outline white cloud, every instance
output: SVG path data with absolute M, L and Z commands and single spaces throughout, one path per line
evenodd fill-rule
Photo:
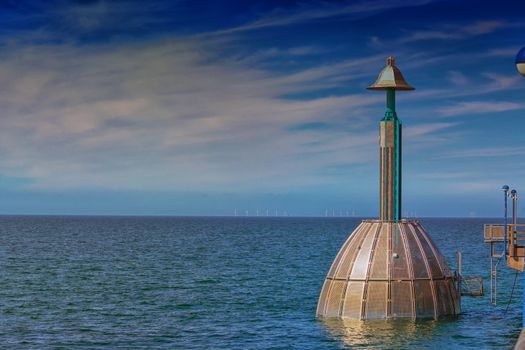
M 461 102 L 448 107 L 444 107 L 438 110 L 439 113 L 444 116 L 452 116 L 470 114 L 475 115 L 479 114 L 499 112 L 503 112 L 521 109 L 525 108 L 525 104 L 518 103 L 514 102 L 502 101 L 470 101 L 468 102 Z
M 408 127 L 404 129 L 403 136 L 416 140 L 421 136 L 426 136 L 435 132 L 450 128 L 456 125 L 456 123 L 428 123 L 424 124 L 418 125 Z
M 476 36 L 487 34 L 507 26 L 506 22 L 494 20 L 490 20 L 488 21 L 478 21 L 466 24 L 467 25 L 445 25 L 438 29 L 415 31 L 404 37 L 399 39 L 398 44 L 424 40 L 461 40 Z
M 496 179 L 492 180 L 474 180 L 472 179 L 468 181 L 464 181 L 445 183 L 442 187 L 442 193 L 457 193 L 455 194 L 464 193 L 473 193 L 477 192 L 480 193 L 484 193 L 496 190 L 501 186 L 501 180 Z
M 462 87 L 468 84 L 469 84 L 469 80 L 462 72 L 456 71 L 450 71 L 448 74 L 448 79 L 453 85 Z
M 513 47 L 509 47 L 511 48 L 501 48 L 491 49 L 484 53 L 483 56 L 488 57 L 512 57 L 516 55 L 519 48 Z
M 341 7 L 340 4 L 332 4 L 328 2 L 315 3 L 314 5 L 302 4 L 291 11 L 287 11 L 283 9 L 276 9 L 273 14 L 268 15 L 256 21 L 235 27 L 217 31 L 212 33 L 205 33 L 205 35 L 218 35 L 235 33 L 271 27 L 277 27 L 331 18 L 343 17 L 347 18 L 352 17 L 360 19 L 366 16 L 393 9 L 403 7 L 412 7 L 425 5 L 432 2 L 432 0 L 419 0 L 408 2 L 404 0 L 375 0 L 371 1 L 364 1 Z
M 2 111 L 0 134 L 1 171 L 8 175 L 35 179 L 33 186 L 41 188 L 83 187 L 161 189 L 183 190 L 197 188 L 204 190 L 220 186 L 222 190 L 250 187 L 256 182 L 284 186 L 323 181 L 310 174 L 320 167 L 340 161 L 363 162 L 375 137 L 362 133 L 368 122 L 365 114 L 368 107 L 383 102 L 383 95 L 370 93 L 302 100 L 286 100 L 278 97 L 284 94 L 342 84 L 341 77 L 348 79 L 359 74 L 359 65 L 367 59 L 347 60 L 331 66 L 313 68 L 290 74 L 280 74 L 262 71 L 235 61 L 217 60 L 210 45 L 203 50 L 199 42 L 181 40 L 119 46 L 32 46 L 12 47 L 0 56 L 0 80 L 11 82 L 0 87 L 0 107 Z M 335 126 L 335 132 L 328 135 L 320 131 L 288 133 L 287 126 L 321 120 Z M 353 151 L 356 157 L 348 156 Z
M 513 22 L 502 20 L 481 20 L 463 24 L 449 23 L 439 25 L 435 25 L 430 28 L 418 30 L 406 30 L 404 35 L 401 35 L 396 38 L 383 39 L 377 36 L 370 37 L 368 44 L 373 47 L 380 49 L 386 47 L 398 48 L 416 44 L 430 40 L 436 40 L 445 42 L 450 41 L 454 41 L 459 42 L 488 34 L 495 33 L 505 29 L 525 27 L 525 22 Z M 512 57 L 516 54 L 520 47 L 506 48 L 491 48 L 485 52 L 479 53 L 475 57 L 479 58 L 484 57 Z M 464 60 L 472 60 L 473 53 L 456 53 L 451 55 L 442 53 L 426 58 L 424 63 L 443 61 L 456 58 Z M 415 61 L 414 65 L 421 65 Z
M 504 157 L 521 155 L 525 155 L 525 147 L 518 147 L 497 147 L 485 148 L 467 149 L 456 151 L 446 153 L 444 157 L 451 158 L 455 158 L 488 157 Z
M 2 112 L 0 132 L 0 172 L 10 176 L 35 179 L 33 186 L 40 188 L 80 188 L 207 190 L 218 188 L 222 190 L 281 188 L 314 184 L 324 181 L 318 170 L 332 165 L 366 163 L 377 156 L 377 119 L 369 118 L 384 104 L 384 94 L 370 92 L 287 101 L 280 96 L 337 87 L 348 87 L 354 82 L 373 79 L 384 62 L 384 53 L 349 59 L 329 64 L 321 64 L 289 73 L 278 73 L 258 69 L 256 63 L 264 58 L 282 55 L 297 56 L 315 54 L 323 48 L 302 46 L 285 49 L 269 48 L 244 58 L 226 56 L 218 58 L 214 53 L 224 49 L 220 40 L 193 36 L 189 39 L 115 45 L 21 45 L 15 42 L 0 54 L 0 81 L 9 82 L 0 87 L 0 108 Z M 278 26 L 359 12 L 378 11 L 406 5 L 402 2 L 379 1 L 373 7 L 352 5 L 337 14 L 327 3 L 325 11 L 311 11 L 307 7 L 293 14 L 278 14 L 229 32 L 248 30 L 262 26 Z M 444 122 L 406 127 L 404 134 L 412 144 L 439 141 L 435 136 L 457 124 Z M 486 73 L 489 82 L 485 91 L 510 88 L 514 78 Z M 484 102 L 469 102 L 441 109 L 443 116 L 469 113 Z M 290 133 L 289 126 L 320 121 L 331 126 L 330 131 L 312 129 Z M 471 78 L 456 70 L 449 78 L 458 85 L 464 84 Z M 424 66 L 436 58 L 420 59 L 411 56 L 412 67 Z M 503 110 L 522 108 L 520 104 L 489 103 Z M 480 25 L 464 31 L 469 35 L 476 35 L 491 27 Z M 106 8 L 94 8 L 94 17 L 104 21 Z M 88 21 L 81 26 L 90 27 L 102 24 Z M 427 93 L 426 98 L 441 98 L 437 93 Z M 450 89 L 443 94 L 454 95 Z
M 418 178 L 424 180 L 436 181 L 436 180 L 440 181 L 445 180 L 455 180 L 459 179 L 466 180 L 473 178 L 480 175 L 478 173 L 465 171 L 459 172 L 454 172 L 450 171 L 444 172 L 438 172 L 434 171 L 432 172 L 419 172 L 417 175 Z
M 435 99 L 443 100 L 445 98 L 453 98 L 471 96 L 477 96 L 515 89 L 522 79 L 518 74 L 506 75 L 490 72 L 481 72 L 482 80 L 475 76 L 469 76 L 459 71 L 449 72 L 447 78 L 453 85 L 442 88 L 436 88 L 417 90 L 404 97 L 408 100 L 419 100 L 423 98 L 430 100 Z M 477 87 L 474 89 L 468 87 L 473 85 Z M 455 59 L 449 57 L 447 59 Z M 459 60 L 458 56 L 455 60 Z

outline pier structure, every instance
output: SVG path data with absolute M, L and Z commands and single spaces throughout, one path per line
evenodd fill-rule
M 415 89 L 407 83 L 392 57 L 388 57 L 386 64 L 376 81 L 367 89 L 374 90 L 384 90 L 386 94 L 386 112 L 379 125 L 380 193 L 380 211 L 379 220 L 364 220 L 350 235 L 337 254 L 323 284 L 317 307 L 317 316 L 357 319 L 433 318 L 437 319 L 443 316 L 460 314 L 460 294 L 456 285 L 456 280 L 445 259 L 419 221 L 402 219 L 401 215 L 402 193 L 402 124 L 397 115 L 395 103 L 396 90 L 406 91 Z
M 509 186 L 505 185 L 501 187 L 504 194 L 504 215 L 503 224 L 488 224 L 484 225 L 484 242 L 490 244 L 490 261 L 491 283 L 491 304 L 497 304 L 497 274 L 500 261 L 504 258 L 506 266 L 519 272 L 524 272 L 525 268 L 525 224 L 518 224 L 517 219 L 517 205 L 518 197 L 516 189 L 509 192 Z M 522 302 L 522 330 L 514 349 L 521 350 L 525 350 L 525 275 L 523 279 Z M 519 74 L 525 77 L 525 46 L 517 53 L 515 61 L 516 67 Z M 508 218 L 507 201 L 509 196 L 512 201 L 512 223 L 508 225 Z M 496 249 L 503 244 L 502 253 L 496 253 Z
M 498 301 L 498 271 L 501 263 L 506 266 L 519 272 L 524 272 L 525 256 L 525 224 L 519 224 L 517 218 L 517 208 L 518 196 L 517 191 L 513 189 L 509 193 L 509 186 L 505 185 L 501 188 L 504 194 L 504 210 L 503 223 L 495 224 L 484 224 L 484 242 L 490 244 L 490 301 L 492 305 L 497 305 Z M 522 330 L 515 348 L 519 350 L 525 350 L 525 278 L 522 299 Z M 508 223 L 508 203 L 507 203 L 509 196 L 512 202 L 512 216 L 511 223 Z
M 524 268 L 525 225 L 521 225 L 517 223 L 517 205 L 518 195 L 515 189 L 510 190 L 509 185 L 503 185 L 501 189 L 503 193 L 504 199 L 503 223 L 499 224 L 484 224 L 484 242 L 490 244 L 490 303 L 497 306 L 498 271 L 502 260 L 510 268 L 523 272 Z M 508 198 L 510 197 L 512 201 L 512 219 L 510 225 L 508 222 Z

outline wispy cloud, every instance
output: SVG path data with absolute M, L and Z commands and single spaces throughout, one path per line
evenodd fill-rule
M 429 30 L 415 31 L 404 37 L 399 39 L 398 44 L 424 40 L 461 40 L 476 36 L 487 34 L 493 32 L 506 26 L 508 24 L 504 21 L 492 20 L 487 21 L 478 21 L 466 24 L 467 25 L 444 25 L 442 28 Z
M 404 136 L 417 140 L 418 137 L 422 136 L 426 136 L 429 134 L 453 127 L 458 123 L 427 123 L 423 124 L 409 127 L 404 129 Z
M 518 147 L 497 147 L 485 148 L 467 149 L 445 153 L 444 157 L 451 158 L 461 158 L 482 157 L 480 158 L 489 157 L 505 157 L 510 156 L 525 155 L 525 147 L 516 146 Z
M 499 112 L 503 112 L 521 109 L 525 108 L 525 104 L 518 103 L 514 102 L 502 101 L 470 101 L 468 102 L 463 102 L 457 103 L 452 106 L 444 107 L 438 110 L 439 113 L 444 116 L 453 116 L 469 114 L 474 114 L 472 115 Z
M 48 2 L 44 1 L 0 3 L 3 25 L 0 31 L 0 38 L 8 42 L 13 40 L 31 42 L 75 42 L 82 39 L 97 37 L 102 40 L 108 40 L 133 33 L 137 36 L 146 33 L 145 29 L 159 27 L 173 20 L 170 10 L 177 6 L 179 2 L 171 1 L 155 1 L 139 3 L 127 0 L 117 1 L 100 0 L 95 1 Z
M 510 75 L 506 75 L 490 72 L 486 72 L 481 74 L 490 80 L 489 84 L 481 87 L 480 91 L 483 93 L 498 91 L 510 89 L 516 87 L 518 82 L 520 81 L 521 77 L 516 74 Z
M 280 95 L 312 89 L 325 83 L 338 84 L 336 76 L 358 70 L 360 60 L 347 60 L 334 67 L 320 67 L 287 74 L 267 72 L 233 62 L 216 60 L 201 50 L 199 42 L 166 40 L 153 43 L 113 46 L 109 49 L 105 45 L 87 46 L 64 45 L 58 46 L 22 46 L 3 53 L 0 62 L 0 80 L 11 82 L 0 89 L 0 108 L 4 111 L 0 133 L 0 147 L 3 159 L 0 170 L 5 174 L 32 179 L 31 186 L 40 188 L 89 187 L 134 188 L 209 189 L 220 185 L 222 189 L 238 189 L 263 179 L 274 187 L 276 178 L 283 187 L 290 184 L 282 180 L 285 175 L 296 184 L 323 180 L 306 175 L 299 180 L 292 174 L 307 174 L 313 169 L 348 159 L 349 149 L 360 157 L 354 157 L 353 162 L 366 161 L 365 153 L 374 142 L 374 136 L 363 133 L 367 118 L 366 109 L 382 101 L 384 96 L 366 93 L 299 100 L 281 99 Z M 324 136 L 322 131 L 308 130 L 290 133 L 289 126 L 313 123 L 321 120 L 343 131 Z
M 381 48 L 388 44 L 389 47 L 403 47 L 409 45 L 416 45 L 421 42 L 429 41 L 458 42 L 493 33 L 506 29 L 515 28 L 521 28 L 525 27 L 525 22 L 514 22 L 505 20 L 491 19 L 489 20 L 480 20 L 468 23 L 459 24 L 457 23 L 448 23 L 432 26 L 432 28 L 408 31 L 394 39 L 390 38 L 387 41 L 377 36 L 370 37 L 368 42 L 371 47 Z M 511 56 L 515 55 L 517 48 L 502 48 L 498 49 L 493 48 L 481 54 L 484 57 L 494 57 Z M 439 61 L 448 59 L 449 54 L 440 54 L 433 59 Z M 463 56 L 472 60 L 472 55 L 466 55 L 463 53 L 456 53 L 452 56 L 459 57 Z
M 479 174 L 472 172 L 467 171 L 457 172 L 438 172 L 435 171 L 431 172 L 420 172 L 417 174 L 418 178 L 425 180 L 437 181 L 446 180 L 456 180 L 460 179 L 465 180 L 478 176 Z
M 364 92 L 366 85 L 373 81 L 389 53 L 380 38 L 373 39 L 378 46 L 364 48 L 370 27 L 357 19 L 403 7 L 425 5 L 431 1 L 406 2 L 381 0 L 369 2 L 304 2 L 263 12 L 254 7 L 234 19 L 188 24 L 192 19 L 179 14 L 171 23 L 161 7 L 173 2 L 149 2 L 140 6 L 131 1 L 99 1 L 83 6 L 72 4 L 54 10 L 49 6 L 39 18 L 18 18 L 41 23 L 21 37 L 2 30 L 0 60 L 0 85 L 0 157 L 0 175 L 25 180 L 16 186 L 43 189 L 84 188 L 197 191 L 275 191 L 336 183 L 339 189 L 347 179 L 368 181 L 374 174 L 370 169 L 377 164 L 377 123 L 384 112 L 384 92 Z M 417 81 L 417 92 L 399 96 L 399 117 L 409 116 L 404 127 L 406 160 L 425 157 L 439 161 L 439 171 L 453 170 L 453 158 L 522 155 L 525 151 L 517 147 L 474 150 L 463 122 L 470 115 L 524 109 L 525 105 L 511 94 L 498 101 L 496 95 L 485 99 L 481 95 L 514 89 L 520 77 L 497 63 L 516 54 L 510 40 L 501 48 L 465 44 L 465 50 L 452 50 L 449 44 L 500 32 L 517 25 L 504 19 L 445 24 L 432 17 L 424 28 L 419 24 L 411 33 L 396 26 L 390 33 L 399 65 L 409 82 Z M 423 176 L 415 181 L 468 183 L 475 170 L 463 168 L 453 176 Z M 293 25 L 319 26 L 331 36 L 328 44 L 322 36 L 305 38 Z M 330 21 L 342 21 L 335 33 L 324 27 Z M 350 40 L 340 28 L 356 29 Z M 434 167 L 423 161 L 420 169 L 428 173 Z M 485 172 L 474 180 L 486 187 Z M 459 150 L 446 153 L 452 143 Z M 472 69 L 472 56 L 480 63 Z M 117 38 L 109 44 L 105 37 Z M 355 176 L 358 168 L 367 170 Z M 456 115 L 466 118 L 445 119 Z M 441 108 L 435 114 L 437 100 Z M 283 35 L 274 41 L 276 32 Z
M 512 57 L 516 54 L 519 47 L 510 47 L 506 48 L 496 48 L 490 49 L 483 53 L 484 58 L 485 57 Z
M 304 4 L 296 8 L 291 11 L 287 11 L 283 9 L 275 10 L 273 14 L 265 15 L 264 17 L 249 23 L 235 27 L 208 33 L 205 35 L 215 35 L 228 34 L 253 30 L 271 27 L 278 27 L 285 26 L 312 21 L 344 17 L 347 19 L 353 18 L 360 19 L 366 16 L 393 9 L 403 7 L 412 7 L 425 5 L 432 2 L 432 0 L 420 0 L 408 2 L 404 0 L 394 0 L 392 1 L 378 0 L 372 1 L 364 1 L 344 6 L 327 2 L 314 3 L 313 5 Z
M 408 100 L 419 100 L 423 98 L 429 100 L 438 99 L 442 101 L 445 98 L 454 98 L 479 96 L 516 89 L 522 78 L 516 74 L 508 75 L 491 72 L 483 72 L 479 74 L 469 76 L 459 71 L 453 71 L 447 73 L 447 80 L 450 80 L 451 85 L 443 87 L 420 90 L 418 90 L 404 97 Z M 488 107 L 487 112 L 502 111 L 501 109 L 510 108 L 509 110 L 521 108 L 521 104 L 512 102 L 509 104 L 505 102 L 497 101 L 498 106 Z M 441 111 L 446 112 L 442 115 L 449 115 L 446 113 L 458 112 L 463 108 L 466 110 L 470 103 L 456 104 L 442 108 Z M 476 88 L 469 88 L 475 84 Z M 480 113 L 485 113 L 481 110 Z
M 497 179 L 491 180 L 471 180 L 469 181 L 451 182 L 447 183 L 442 186 L 442 193 L 453 193 L 457 194 L 462 193 L 485 193 L 489 191 L 493 191 L 499 187 L 501 182 Z
M 468 83 L 469 85 L 469 80 L 467 76 L 461 72 L 457 71 L 450 71 L 448 74 L 448 79 L 453 85 L 462 87 L 467 85 Z

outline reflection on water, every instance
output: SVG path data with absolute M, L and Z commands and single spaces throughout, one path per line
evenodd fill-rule
M 452 321 L 446 320 L 417 320 L 419 321 L 401 319 L 397 320 L 368 320 L 364 321 L 344 319 L 329 318 L 320 320 L 325 326 L 331 336 L 345 345 L 355 349 L 364 348 L 369 349 L 400 348 L 404 348 L 409 344 L 414 342 L 431 344 L 430 340 L 435 334 L 435 329 L 437 326 Z

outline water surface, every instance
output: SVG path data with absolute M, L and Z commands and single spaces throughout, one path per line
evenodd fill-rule
M 521 327 L 521 300 L 522 278 L 521 273 L 508 312 L 504 314 L 514 279 L 514 271 L 504 268 L 500 269 L 500 305 L 489 306 L 489 298 L 463 298 L 463 313 L 459 319 L 436 321 L 361 322 L 315 319 L 315 308 L 321 285 L 331 263 L 341 245 L 360 220 L 352 218 L 193 218 L 131 217 L 58 217 L 0 216 L 0 347 L 23 349 L 202 349 L 214 348 L 235 349 L 384 349 L 471 349 L 512 348 Z M 487 293 L 489 273 L 488 247 L 482 241 L 482 223 L 495 221 L 484 219 L 421 219 L 422 223 L 447 258 L 451 267 L 455 270 L 455 250 L 462 249 L 464 274 L 483 275 Z

